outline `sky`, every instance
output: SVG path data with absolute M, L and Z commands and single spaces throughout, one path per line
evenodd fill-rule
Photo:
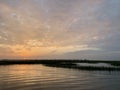
M 89 59 L 110 60 L 120 60 L 120 0 L 0 0 L 0 59 Z

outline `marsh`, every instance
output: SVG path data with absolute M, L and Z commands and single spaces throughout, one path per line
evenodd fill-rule
M 0 66 L 0 90 L 62 90 L 60 89 L 65 90 L 119 90 L 120 86 L 120 72 L 118 71 L 88 71 L 73 69 L 64 68 L 48 67 L 41 64 L 28 65 L 22 64 L 24 65 L 10 65 Z

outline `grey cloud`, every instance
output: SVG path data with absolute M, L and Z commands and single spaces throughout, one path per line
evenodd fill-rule
M 110 51 L 106 51 L 102 50 L 104 51 L 100 50 L 102 51 L 92 50 L 82 50 L 84 51 L 79 51 L 66 53 L 63 55 L 56 56 L 56 58 L 60 58 L 65 59 L 63 58 L 68 59 L 83 59 L 96 60 L 119 60 L 120 58 L 120 51 L 114 51 L 108 52 Z
M 120 24 L 119 26 L 120 20 L 120 11 L 119 13 L 120 5 L 120 1 L 118 0 L 66 0 L 0 0 L 0 8 L 1 6 L 0 15 L 0 44 L 13 45 L 27 45 L 28 40 L 35 40 L 39 42 L 43 42 L 43 46 L 63 46 L 61 47 L 69 46 L 73 46 L 73 47 L 81 45 L 86 45 L 90 48 L 97 48 L 101 50 L 103 51 L 90 51 L 93 54 L 89 57 L 99 56 L 98 58 L 101 56 L 112 56 L 112 55 L 117 58 L 119 58 L 118 53 L 119 55 L 118 51 L 120 51 Z M 87 58 L 87 52 L 89 55 L 88 51 L 81 51 L 79 52 L 72 52 L 76 56 L 72 56 L 75 57 L 80 58 L 79 55 L 84 56 L 84 54 Z M 71 54 L 67 53 L 69 54 L 65 54 L 67 58 L 67 56 L 71 58 L 72 58 Z M 103 53 L 105 54 L 100 54 Z

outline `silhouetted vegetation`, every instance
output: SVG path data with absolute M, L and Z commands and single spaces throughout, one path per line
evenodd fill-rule
M 120 71 L 120 67 L 103 67 L 89 66 L 79 66 L 75 64 L 78 63 L 106 63 L 116 66 L 120 66 L 120 61 L 104 61 L 98 60 L 100 61 L 86 60 L 1 60 L 0 63 L 0 65 L 6 65 L 21 64 L 42 64 L 46 66 L 53 67 L 68 68 L 76 69 L 85 70 L 109 70 L 107 71 L 115 70 Z
M 91 66 L 79 66 L 73 63 L 71 63 L 67 64 L 69 63 L 64 64 L 66 63 L 62 64 L 58 63 L 56 64 L 43 64 L 46 66 L 54 67 L 58 68 L 56 67 L 63 68 L 75 69 L 84 70 L 95 71 L 97 70 L 101 71 L 99 70 L 104 71 L 102 70 L 107 71 L 120 71 L 120 68 L 116 67 L 105 67 L 101 66 L 103 67 Z

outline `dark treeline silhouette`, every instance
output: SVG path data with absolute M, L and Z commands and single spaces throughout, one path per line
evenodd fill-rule
M 100 61 L 96 60 L 97 61 L 93 60 L 62 60 L 58 59 L 60 60 L 0 60 L 0 65 L 6 65 L 21 64 L 40 64 L 51 67 L 55 67 L 66 68 L 78 69 L 83 70 L 105 70 L 109 71 L 114 70 L 120 71 L 120 66 L 119 68 L 120 64 L 120 61 L 108 61 L 98 60 Z M 103 67 L 89 66 L 79 66 L 75 63 L 106 63 L 110 64 L 114 66 L 119 66 L 117 67 Z

